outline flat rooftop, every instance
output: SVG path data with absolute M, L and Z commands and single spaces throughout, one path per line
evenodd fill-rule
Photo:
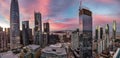
M 113 57 L 114 58 L 120 58 L 120 49 L 119 47 Z
M 31 49 L 31 50 L 35 50 L 39 48 L 41 46 L 37 45 L 27 45 L 29 46 L 25 46 L 27 47 Z
M 66 55 L 67 54 L 65 48 L 61 47 L 61 44 L 57 44 L 55 45 L 51 45 L 47 47 L 46 46 L 43 50 L 42 48 L 42 52 L 50 54 L 49 53 L 51 54 L 60 55 Z M 58 45 L 58 46 L 57 47 L 57 45 Z
M 0 53 L 0 58 L 19 58 L 19 54 L 13 54 L 13 52 L 11 51 L 7 51 L 9 52 Z

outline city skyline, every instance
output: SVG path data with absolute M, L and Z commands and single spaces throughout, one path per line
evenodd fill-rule
M 62 0 L 59 1 L 55 0 L 50 0 L 52 1 L 46 0 L 33 0 L 35 1 L 31 0 L 27 1 L 19 0 L 20 12 L 20 21 L 24 21 L 29 20 L 30 22 L 30 28 L 34 28 L 34 11 L 41 12 L 42 16 L 42 21 L 44 22 L 48 20 L 46 19 L 50 19 L 49 22 L 50 20 L 50 25 L 51 27 L 50 28 L 52 31 L 57 30 L 62 30 L 73 29 L 78 28 L 78 22 L 79 24 L 78 20 L 79 16 L 78 18 L 79 14 L 78 16 L 79 12 L 78 14 L 79 6 L 79 1 L 81 0 L 69 0 L 71 1 L 67 0 L 66 1 Z M 95 0 L 91 1 L 87 0 L 83 0 L 83 5 L 84 5 L 90 9 L 93 13 L 93 20 L 94 28 L 92 29 L 95 29 L 95 26 L 101 25 L 102 26 L 106 26 L 104 25 L 109 24 L 110 26 L 111 29 L 112 27 L 112 21 L 115 20 L 117 21 L 117 31 L 118 33 L 120 28 L 119 25 L 119 15 L 120 11 L 118 10 L 119 8 L 119 3 L 120 1 L 116 0 Z M 2 8 L 0 12 L 0 23 L 3 23 L 1 24 L 0 25 L 0 26 L 5 27 L 3 28 L 8 27 L 10 26 L 9 21 L 10 20 L 9 15 L 10 1 L 8 0 L 0 0 L 0 2 L 2 2 L 0 7 Z

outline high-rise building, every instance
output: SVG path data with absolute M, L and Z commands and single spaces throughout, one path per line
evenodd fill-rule
M 0 27 L 0 51 L 5 51 L 9 50 L 9 46 L 10 48 L 9 43 L 9 28 L 5 28 L 5 30 L 4 32 L 2 27 Z
M 105 49 L 107 49 L 109 46 L 110 39 L 109 34 L 109 25 L 107 23 L 105 30 L 105 37 L 106 41 L 105 45 Z
M 19 35 L 20 31 L 19 26 L 20 28 L 19 23 L 19 9 L 18 0 L 11 0 L 10 14 L 10 45 L 11 49 L 15 49 L 20 47 L 20 33 Z
M 116 21 L 114 19 L 113 24 L 113 39 L 116 39 Z
M 33 29 L 29 28 L 29 44 L 33 44 L 33 39 L 32 30 Z
M 80 42 L 79 37 L 79 29 L 78 29 L 74 31 L 73 30 L 71 37 L 71 47 L 73 50 L 77 50 L 79 47 L 79 42 L 80 44 L 79 40 Z
M 0 27 L 0 52 L 3 51 L 3 41 L 4 43 L 3 38 L 3 29 L 4 28 Z
M 103 39 L 103 29 L 104 28 L 100 27 L 100 39 Z
M 99 34 L 99 26 L 97 26 L 95 30 L 95 42 L 97 42 L 99 36 L 98 32 Z
M 4 30 L 5 34 L 6 44 L 5 43 L 7 50 L 10 49 L 10 28 L 5 28 L 5 32 Z
M 49 22 L 45 22 L 47 23 L 44 23 L 44 32 L 49 33 L 50 31 L 50 29 Z
M 34 36 L 35 36 L 34 39 L 35 39 L 34 43 L 41 46 L 43 41 L 42 40 L 42 26 L 41 13 L 37 12 L 34 13 L 35 23 Z
M 92 12 L 88 9 L 84 7 L 81 6 L 79 10 L 79 18 L 80 22 L 79 20 L 80 24 L 80 32 L 82 32 L 82 37 L 80 37 L 81 41 L 80 42 L 82 46 L 80 48 L 81 51 L 80 52 L 81 55 L 79 56 L 82 58 L 92 58 Z
M 44 34 L 44 41 L 43 39 L 44 42 L 45 47 L 46 45 L 50 44 L 50 40 L 49 36 L 50 30 L 49 22 L 47 22 L 43 24 L 44 28 L 43 26 L 44 32 L 43 36 Z
M 29 44 L 29 21 L 23 21 L 22 24 L 22 35 L 23 39 L 22 37 L 23 41 L 23 45 L 25 46 Z

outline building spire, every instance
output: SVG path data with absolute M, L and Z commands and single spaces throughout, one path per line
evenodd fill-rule
M 80 4 L 79 9 L 82 9 L 82 0 L 80 0 Z

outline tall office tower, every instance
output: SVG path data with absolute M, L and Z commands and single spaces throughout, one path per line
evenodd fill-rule
M 34 43 L 41 46 L 42 44 L 42 26 L 41 13 L 37 12 L 34 13 L 35 23 L 34 36 L 35 36 L 34 39 L 35 39 Z
M 50 44 L 50 40 L 49 36 L 50 30 L 49 22 L 45 22 L 47 23 L 44 23 L 43 27 L 44 25 L 44 41 L 43 39 L 44 43 L 45 46 Z
M 74 31 L 73 30 L 71 37 L 71 47 L 73 50 L 77 50 L 79 47 L 79 29 L 78 29 Z
M 113 24 L 113 39 L 116 39 L 116 21 L 114 19 Z
M 29 44 L 33 44 L 33 40 L 32 29 L 29 28 Z
M 111 50 L 115 50 L 115 47 L 114 42 L 116 38 L 116 21 L 114 19 L 113 24 L 113 31 L 112 35 L 113 33 L 112 38 L 112 46 Z
M 107 47 L 108 49 L 110 40 L 109 35 L 109 25 L 107 23 L 105 31 L 106 36 L 105 34 L 105 37 L 106 41 L 105 46 L 106 49 Z
M 19 9 L 18 0 L 11 0 L 11 4 L 10 13 L 10 45 L 11 49 L 14 49 L 19 48 L 20 44 L 20 33 L 19 35 L 20 31 L 19 26 L 20 28 L 19 23 Z
M 10 45 L 9 47 L 10 41 L 10 28 L 5 28 L 5 33 L 6 45 L 5 43 L 7 50 L 10 49 Z
M 97 26 L 95 30 L 95 42 L 97 42 L 98 38 L 99 34 L 98 36 L 99 31 L 99 27 Z
M 80 48 L 81 51 L 80 52 L 81 55 L 79 56 L 82 58 L 92 58 L 92 12 L 88 9 L 84 7 L 80 6 L 79 12 L 79 16 L 80 28 L 80 33 L 81 31 L 83 35 L 82 36 L 81 38 L 80 36 L 81 41 L 80 45 L 82 45 Z
M 3 51 L 3 29 L 4 28 L 0 27 L 0 52 Z
M 100 27 L 100 39 L 103 39 L 103 29 L 104 28 Z
M 23 21 L 22 24 L 22 35 L 23 39 L 22 37 L 23 40 L 23 44 L 24 46 L 29 45 L 29 21 Z
M 20 43 L 23 47 L 23 38 L 22 40 L 23 36 L 22 38 L 23 34 L 22 36 L 22 30 L 20 30 Z

